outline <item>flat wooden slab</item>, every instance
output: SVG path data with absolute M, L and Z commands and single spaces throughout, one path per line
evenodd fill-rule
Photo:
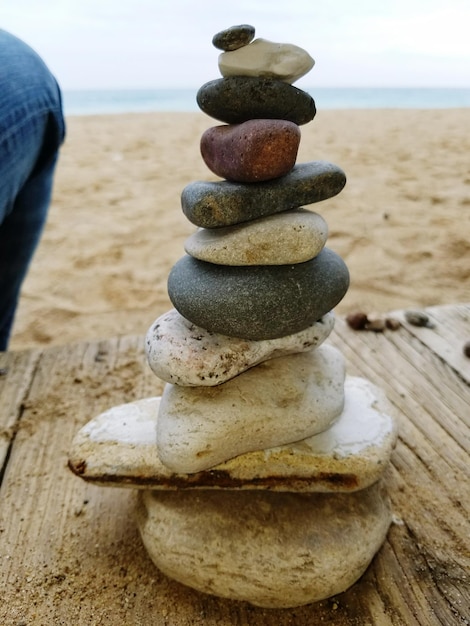
M 317 604 L 290 610 L 266 610 L 197 593 L 165 577 L 152 564 L 143 547 L 133 518 L 135 491 L 97 487 L 80 480 L 67 469 L 68 450 L 76 431 L 94 416 L 112 406 L 161 393 L 164 384 L 155 377 L 145 361 L 143 337 L 126 337 L 43 350 L 0 354 L 0 558 L 0 624 L 65 624 L 220 625 L 242 624 L 284 626 L 311 624 L 420 626 L 464 624 L 470 615 L 469 479 L 470 359 L 463 354 L 463 344 L 470 339 L 470 304 L 426 309 L 434 327 L 421 329 L 404 322 L 399 330 L 380 333 L 352 330 L 339 318 L 330 341 L 345 354 L 350 375 L 363 376 L 382 388 L 401 414 L 399 439 L 387 478 L 395 517 L 386 542 L 361 580 L 345 593 Z M 392 315 L 404 319 L 402 311 Z

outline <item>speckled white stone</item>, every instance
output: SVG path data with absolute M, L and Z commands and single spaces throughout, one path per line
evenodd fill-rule
M 343 410 L 345 370 L 344 357 L 335 347 L 324 344 L 316 350 L 272 359 L 256 366 L 217 387 L 188 387 L 166 384 L 161 400 L 157 428 L 157 448 L 160 459 L 168 468 L 177 473 L 193 473 L 210 468 L 241 454 L 297 441 L 318 433 L 331 426 Z
M 268 608 L 288 608 L 312 603 L 343 592 L 359 579 L 384 541 L 391 521 L 391 514 L 387 498 L 379 482 L 367 489 L 347 494 L 310 494 L 274 493 L 267 491 L 191 491 L 186 493 L 147 491 L 140 492 L 137 519 L 143 542 L 152 560 L 163 573 L 188 586 L 203 592 Z
M 234 76 L 257 76 L 277 79 L 291 84 L 310 71 L 314 65 L 314 60 L 305 50 L 293 44 L 277 43 L 259 38 L 247 45 L 234 51 L 224 52 L 219 55 L 218 63 L 219 69 L 223 77 Z
M 256 265 L 287 265 L 305 262 L 317 256 L 324 246 L 328 235 L 328 225 L 319 214 L 303 209 L 297 209 L 280 213 L 234 226 L 214 229 L 199 229 L 185 241 L 185 252 L 198 259 L 221 265 L 245 266 Z
M 297 333 L 276 339 L 258 340 L 246 340 L 213 333 L 193 324 L 173 309 L 154 321 L 148 332 L 146 338 L 146 348 L 149 365 L 155 374 L 164 381 L 183 386 L 213 386 L 220 385 L 250 368 L 264 361 L 286 355 L 310 350 L 319 347 L 330 334 L 334 326 L 334 312 L 329 312 L 311 326 Z
M 301 441 L 260 451 L 246 453 L 199 474 L 175 474 L 161 463 L 156 452 L 156 428 L 160 397 L 149 398 L 114 407 L 93 419 L 76 434 L 69 457 L 71 468 L 83 478 L 98 484 L 158 489 L 237 489 L 308 492 L 343 492 L 364 489 L 380 479 L 389 462 L 397 437 L 397 424 L 396 411 L 382 391 L 363 378 L 347 377 L 345 383 L 345 405 L 342 413 L 333 426 L 324 432 Z

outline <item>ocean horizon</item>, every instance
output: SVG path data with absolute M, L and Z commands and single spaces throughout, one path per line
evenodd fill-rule
M 336 109 L 377 109 L 388 108 L 421 109 L 464 108 L 470 107 L 470 88 L 411 88 L 407 87 L 397 88 L 379 88 L 357 87 L 338 88 L 323 87 L 301 88 L 313 97 L 319 110 Z M 152 89 L 86 90 L 63 90 L 65 116 L 153 112 L 192 112 L 199 111 L 196 101 L 197 88 L 164 89 L 166 88 Z

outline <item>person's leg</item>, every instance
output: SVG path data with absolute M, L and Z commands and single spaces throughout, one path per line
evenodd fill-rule
M 54 118 L 50 113 L 28 120 L 17 129 L 14 135 L 10 132 L 8 147 L 0 141 L 0 169 L 2 180 L 0 184 L 0 351 L 7 348 L 21 287 L 44 226 L 51 197 L 54 171 L 60 143 Z
M 0 29 L 0 267 L 0 351 L 7 347 L 21 286 L 44 225 L 50 200 L 54 170 L 59 148 L 65 136 L 65 126 L 62 111 L 60 90 L 53 76 L 37 53 L 16 37 Z
M 44 226 L 50 202 L 56 157 L 54 157 L 41 171 L 27 181 L 17 196 L 12 210 L 0 226 L 0 351 L 7 348 L 21 287 Z

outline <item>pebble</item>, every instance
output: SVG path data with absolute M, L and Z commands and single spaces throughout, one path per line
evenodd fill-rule
M 319 601 L 343 592 L 359 579 L 384 541 L 392 519 L 388 500 L 381 484 L 377 483 L 369 488 L 350 494 L 305 494 L 239 491 L 188 492 L 184 493 L 148 491 L 141 492 L 137 512 L 137 521 L 145 547 L 158 569 L 168 576 L 198 591 L 271 609 L 291 608 Z
M 187 253 L 197 259 L 222 265 L 244 266 L 249 265 L 287 265 L 305 262 L 317 256 L 324 246 L 328 235 L 328 227 L 326 221 L 317 213 L 300 208 L 287 211 L 234 226 L 206 229 L 199 229 L 186 240 L 184 246 Z
M 325 247 L 314 259 L 301 264 L 274 266 L 223 266 L 197 260 L 188 255 L 180 259 L 171 269 L 168 279 L 168 293 L 173 305 L 183 317 L 197 325 L 210 331 L 234 337 L 256 340 L 273 339 L 296 333 L 308 327 L 336 306 L 344 296 L 349 286 L 349 271 L 340 256 Z
M 161 462 L 172 471 L 179 473 L 194 473 L 206 470 L 244 453 L 298 441 L 323 431 L 334 423 L 343 410 L 345 370 L 344 358 L 338 350 L 324 343 L 318 349 L 268 360 L 215 387 L 185 387 L 167 383 L 164 388 L 158 415 L 156 448 Z
M 368 314 L 359 311 L 351 313 L 346 316 L 346 321 L 349 327 L 355 330 L 364 330 L 368 322 Z
M 223 77 L 236 76 L 266 77 L 284 81 L 291 84 L 309 72 L 314 65 L 314 60 L 305 50 L 293 44 L 277 43 L 260 38 L 247 45 L 236 50 L 222 53 L 219 57 L 218 66 Z
M 409 310 L 404 312 L 405 321 L 414 326 L 421 327 L 425 327 L 432 328 L 433 324 L 431 323 L 428 315 L 421 311 Z
M 298 125 L 302 125 L 312 121 L 316 113 L 315 102 L 309 94 L 283 81 L 260 77 L 238 76 L 232 76 L 210 81 L 201 86 L 196 95 L 197 104 L 203 112 L 217 120 L 230 124 L 237 124 L 252 119 L 281 119 L 288 120 Z
M 366 330 L 379 333 L 384 331 L 387 328 L 385 319 L 380 317 L 376 317 L 376 318 L 369 319 L 365 327 L 365 331 Z
M 310 326 L 300 332 L 277 339 L 269 339 L 261 341 L 244 340 L 210 332 L 193 324 L 180 315 L 176 310 L 172 310 L 159 317 L 149 329 L 146 338 L 146 351 L 149 364 L 153 372 L 161 379 L 167 382 L 184 386 L 215 386 L 225 382 L 254 366 L 269 359 L 317 348 L 330 334 L 334 326 L 334 315 L 331 311 Z
M 217 33 L 213 36 L 212 43 L 218 49 L 225 51 L 232 51 L 247 45 L 254 39 L 255 33 L 255 29 L 252 25 L 243 24 L 230 27 Z
M 250 120 L 241 124 L 211 127 L 204 132 L 201 138 L 200 146 L 201 154 L 205 163 L 212 172 L 221 177 L 233 181 L 248 183 L 264 181 L 280 177 L 286 174 L 294 167 L 300 142 L 300 128 L 287 120 L 267 120 Z
M 386 317 L 385 320 L 385 324 L 387 329 L 395 331 L 401 328 L 401 323 L 399 319 L 391 317 Z
M 345 383 L 345 405 L 342 413 L 330 428 L 319 434 L 293 443 L 244 454 L 196 474 L 174 473 L 163 465 L 155 452 L 155 436 L 161 397 L 146 398 L 113 407 L 94 418 L 79 431 L 73 440 L 69 458 L 69 467 L 84 479 L 99 484 L 156 489 L 221 489 L 236 490 L 241 489 L 298 492 L 351 492 L 366 488 L 381 478 L 388 464 L 397 439 L 397 422 L 396 411 L 383 392 L 367 380 L 357 377 L 347 377 Z
M 340 193 L 346 182 L 346 176 L 342 169 L 335 165 L 326 161 L 313 161 L 296 165 L 287 175 L 270 181 L 248 184 L 223 181 L 210 182 L 196 181 L 188 184 L 183 190 L 181 197 L 182 209 L 187 219 L 197 226 L 208 228 L 215 228 L 234 225 L 328 199 Z

